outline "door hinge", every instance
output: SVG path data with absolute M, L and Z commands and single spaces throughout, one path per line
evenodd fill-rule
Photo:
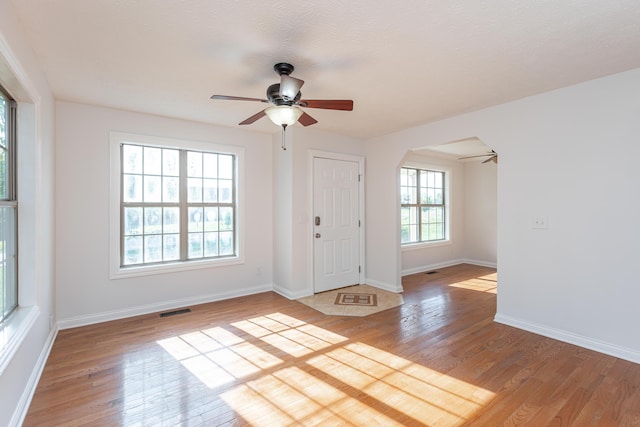
M 358 227 L 361 227 L 361 220 L 358 220 Z
M 358 182 L 362 181 L 361 180 L 361 174 L 358 174 Z
M 359 266 L 359 273 L 361 273 L 361 266 Z

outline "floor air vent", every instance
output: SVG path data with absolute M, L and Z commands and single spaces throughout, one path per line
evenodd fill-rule
M 186 309 L 182 309 L 171 311 L 160 313 L 160 317 L 167 317 L 182 314 L 191 312 L 191 310 L 187 308 Z
M 438 272 L 436 271 L 429 271 L 424 274 L 430 275 L 435 274 Z

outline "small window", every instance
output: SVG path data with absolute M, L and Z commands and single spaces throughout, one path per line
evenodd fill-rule
M 150 137 L 127 137 L 117 133 L 118 169 L 119 208 L 118 213 L 118 269 L 124 271 L 129 268 L 183 264 L 195 261 L 238 259 L 239 251 L 238 179 L 239 153 L 232 150 L 217 150 L 215 146 L 204 150 L 202 143 L 196 148 L 180 141 L 155 141 Z
M 442 171 L 403 167 L 400 172 L 401 216 L 401 244 L 410 244 L 448 240 L 446 194 L 446 173 Z
M 15 155 L 16 143 L 16 103 L 2 87 L 0 87 L 0 325 L 14 310 L 18 304 L 17 259 L 17 212 Z

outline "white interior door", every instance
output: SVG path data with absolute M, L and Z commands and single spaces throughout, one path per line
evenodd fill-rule
M 359 162 L 315 157 L 313 161 L 313 171 L 314 181 L 313 185 L 314 239 L 314 292 L 320 292 L 352 285 L 359 283 L 360 274 L 359 185 Z

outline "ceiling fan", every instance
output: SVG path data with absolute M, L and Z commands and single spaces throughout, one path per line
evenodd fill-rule
M 302 99 L 300 89 L 305 81 L 289 76 L 295 70 L 293 65 L 286 63 L 278 63 L 274 65 L 274 69 L 281 79 L 279 83 L 270 85 L 266 92 L 267 99 L 220 95 L 212 95 L 210 99 L 223 100 L 256 101 L 271 104 L 272 105 L 240 122 L 239 125 L 248 125 L 267 115 L 275 124 L 281 126 L 286 130 L 286 127 L 298 122 L 305 126 L 313 125 L 318 121 L 298 107 L 353 111 L 353 100 L 316 100 Z
M 498 162 L 498 154 L 493 150 L 492 149 L 490 153 L 488 153 L 480 155 L 470 156 L 458 158 L 458 160 L 471 159 L 473 158 L 488 157 L 487 159 L 481 162 L 482 164 L 487 163 L 491 161 L 497 164 Z

